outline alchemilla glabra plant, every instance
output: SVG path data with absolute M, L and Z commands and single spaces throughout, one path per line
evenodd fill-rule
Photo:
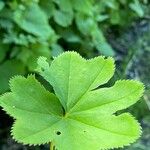
M 93 59 L 87 60 L 83 58 L 75 52 L 66 52 L 53 59 L 50 66 L 44 57 L 40 57 L 38 60 L 38 68 L 39 74 L 53 86 L 55 94 L 48 91 L 35 79 L 34 75 L 30 75 L 26 78 L 21 76 L 17 76 L 10 80 L 10 87 L 11 91 L 5 94 L 0 97 L 0 104 L 3 108 L 10 116 L 14 117 L 15 121 L 11 132 L 14 139 L 22 144 L 37 145 L 44 144 L 50 142 L 50 149 L 65 150 L 95 150 L 115 148 L 126 146 L 133 142 L 141 136 L 141 127 L 131 114 L 127 113 L 123 113 L 117 116 L 114 112 L 127 108 L 137 102 L 142 95 L 144 90 L 143 84 L 137 81 L 129 80 L 119 80 L 111 87 L 96 88 L 106 83 L 114 75 L 114 60 L 111 58 L 107 58 L 100 56 Z

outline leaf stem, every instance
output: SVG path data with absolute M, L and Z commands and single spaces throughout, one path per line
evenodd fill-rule
M 50 144 L 50 150 L 55 150 L 55 147 L 52 141 Z

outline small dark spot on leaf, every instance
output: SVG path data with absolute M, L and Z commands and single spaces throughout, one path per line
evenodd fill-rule
M 83 132 L 85 133 L 87 131 L 84 130 Z
M 61 135 L 61 132 L 60 131 L 56 131 L 57 136 L 58 135 Z

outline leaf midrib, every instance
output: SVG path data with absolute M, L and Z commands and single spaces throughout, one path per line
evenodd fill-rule
M 23 109 L 15 106 L 15 108 L 13 108 L 14 109 L 16 109 L 24 111 L 31 113 L 45 115 L 57 117 L 61 117 L 60 118 L 62 117 L 58 115 L 51 112 L 52 113 L 46 113 L 42 112 L 32 111 L 27 109 Z M 12 108 L 12 106 L 7 104 L 7 106 L 11 108 L 12 110 Z
M 113 103 L 117 101 L 119 101 L 127 97 L 129 98 L 127 99 L 131 99 L 128 97 L 130 96 L 139 90 L 141 88 L 137 88 L 137 89 L 126 95 L 122 97 L 117 100 L 114 100 L 107 103 L 104 103 L 101 105 L 89 108 L 89 109 L 82 110 L 80 111 L 81 110 L 76 111 L 73 113 L 72 114 L 78 113 L 86 111 L 89 111 L 96 108 L 101 107 L 105 105 Z
M 105 129 L 106 128 L 102 128 L 92 125 L 91 125 L 80 120 L 79 122 L 78 120 L 71 118 L 67 118 L 69 119 L 79 123 L 80 124 L 84 124 L 89 126 L 92 127 L 102 130 L 113 133 L 113 134 L 125 136 L 128 137 L 135 137 L 137 135 L 129 135 L 121 133 L 121 135 L 120 133 L 109 130 Z
M 71 113 L 74 109 L 76 105 L 77 105 L 84 95 L 86 95 L 87 91 L 88 92 L 92 85 L 101 73 L 106 64 L 105 62 L 105 60 L 101 69 L 96 76 L 89 85 L 85 91 L 78 99 L 76 102 L 69 111 L 68 113 Z
M 67 87 L 67 93 L 66 106 L 66 112 L 67 110 L 67 104 L 69 99 L 70 87 L 70 81 L 71 67 L 71 56 L 70 54 L 68 67 L 69 68 L 68 71 L 69 69 L 68 74 Z

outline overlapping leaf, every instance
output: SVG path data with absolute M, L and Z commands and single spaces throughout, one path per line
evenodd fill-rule
M 54 59 L 50 66 L 46 61 L 44 57 L 41 57 L 38 61 L 39 68 L 38 69 L 41 75 L 53 86 L 56 96 L 53 94 L 45 90 L 43 86 L 32 76 L 26 78 L 22 77 L 16 77 L 10 81 L 11 92 L 6 94 L 1 97 L 0 103 L 4 110 L 16 119 L 12 132 L 13 137 L 18 141 L 27 144 L 43 144 L 47 142 L 53 142 L 58 150 L 88 150 L 92 149 L 95 150 L 122 147 L 133 142 L 139 137 L 141 133 L 139 124 L 130 114 L 126 113 L 117 116 L 113 113 L 126 108 L 138 101 L 143 92 L 143 84 L 137 81 L 118 81 L 111 87 L 96 89 L 99 86 L 107 83 L 114 73 L 114 62 L 112 58 L 97 57 L 93 59 L 87 60 L 83 59 L 80 55 L 74 52 L 67 52 Z

